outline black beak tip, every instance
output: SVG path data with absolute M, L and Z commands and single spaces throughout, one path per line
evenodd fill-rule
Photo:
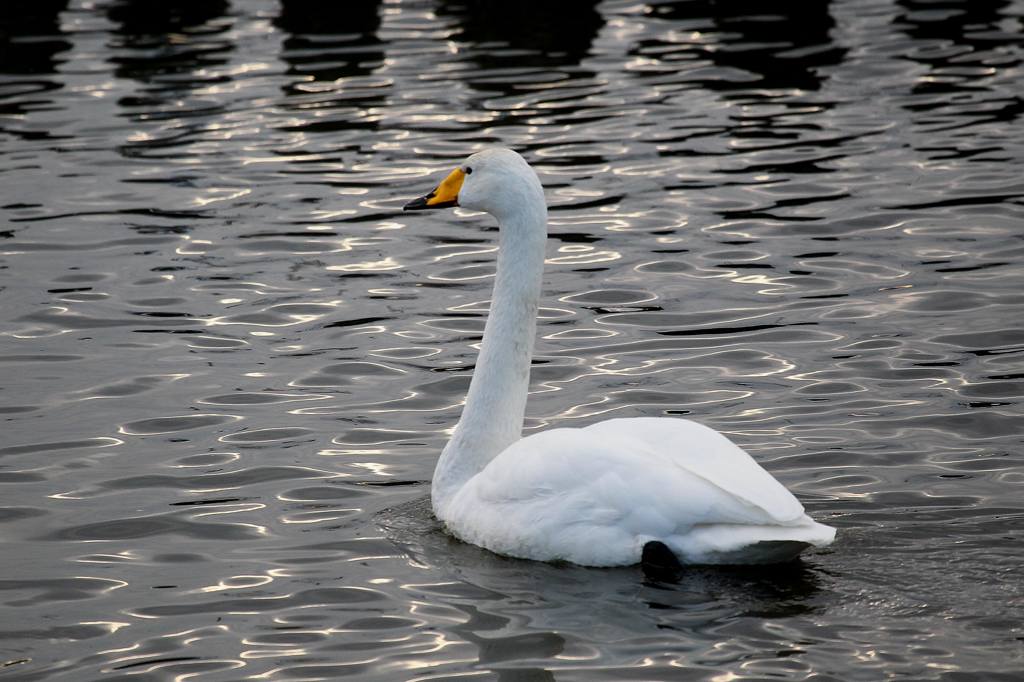
M 455 207 L 459 205 L 457 199 L 448 201 L 444 201 L 432 203 L 427 203 L 435 197 L 434 193 L 429 194 L 415 199 L 403 206 L 403 211 L 408 211 L 432 209 L 440 209 L 444 208 Z
M 420 197 L 409 202 L 403 206 L 403 211 L 423 210 L 427 208 L 427 197 Z

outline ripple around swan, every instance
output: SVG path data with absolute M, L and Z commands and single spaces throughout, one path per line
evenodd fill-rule
M 1024 347 L 1022 138 L 1022 1 L 838 0 L 798 5 L 622 0 L 501 3 L 355 0 L 309 6 L 296 0 L 173 2 L 44 0 L 0 5 L 0 182 L 0 376 L 0 609 L 0 678 L 13 680 L 146 679 L 559 679 L 852 679 L 1017 680 L 1020 663 Z M 463 211 L 404 214 L 399 210 L 471 150 L 495 143 L 521 149 L 548 188 L 550 242 L 526 430 L 582 425 L 604 417 L 684 414 L 727 433 L 799 496 L 814 517 L 840 528 L 837 545 L 777 571 L 691 569 L 678 585 L 646 584 L 635 569 L 601 571 L 507 560 L 455 541 L 438 527 L 426 501 L 433 464 L 460 412 L 488 312 L 497 236 L 493 219 Z

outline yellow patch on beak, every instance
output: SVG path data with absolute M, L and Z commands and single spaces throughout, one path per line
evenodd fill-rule
M 458 195 L 463 183 L 466 173 L 460 168 L 456 168 L 439 184 L 437 188 L 425 196 L 415 199 L 404 206 L 402 210 L 421 210 L 433 208 L 442 208 L 458 205 Z

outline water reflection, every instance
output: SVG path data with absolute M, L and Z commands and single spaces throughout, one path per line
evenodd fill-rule
M 68 0 L 9 0 L 0 5 L 0 73 L 17 74 L 48 74 L 54 72 L 57 64 L 56 55 L 70 47 L 70 43 L 66 40 L 60 26 L 60 13 L 67 9 Z
M 927 127 L 928 131 L 953 130 L 994 123 L 1003 126 L 1024 116 L 1024 99 L 1021 95 L 1018 70 L 1021 63 L 1019 22 L 1013 15 L 1008 2 L 998 1 L 979 3 L 966 0 L 941 0 L 937 3 L 918 0 L 900 0 L 897 5 L 902 10 L 893 23 L 909 37 L 904 57 L 923 68 L 910 89 L 912 96 L 901 105 L 912 113 L 915 123 Z M 943 144 L 929 135 L 917 148 L 935 159 L 969 158 L 992 152 L 1000 153 L 999 148 L 980 139 L 958 139 L 953 143 Z M 945 195 L 945 184 L 939 194 Z
M 467 84 L 479 92 L 515 95 L 537 87 L 540 83 L 560 80 L 566 71 L 571 71 L 573 79 L 592 78 L 593 73 L 579 66 L 590 50 L 593 42 L 604 23 L 592 0 L 570 0 L 563 2 L 551 2 L 547 0 L 527 0 L 520 2 L 440 0 L 436 14 L 457 22 L 457 31 L 450 39 L 464 46 L 460 51 L 460 57 L 471 64 L 463 77 Z M 515 120 L 504 116 L 494 123 L 508 124 Z
M 652 614 L 633 608 L 639 601 L 658 613 L 652 615 L 660 619 L 670 618 L 673 611 L 693 617 L 695 604 L 726 604 L 737 613 L 756 618 L 785 618 L 814 612 L 827 598 L 823 575 L 801 560 L 775 566 L 737 567 L 687 567 L 670 581 L 657 582 L 647 581 L 639 567 L 592 570 L 571 565 L 558 565 L 504 558 L 450 537 L 431 513 L 429 499 L 421 498 L 382 511 L 375 519 L 386 534 L 416 566 L 431 566 L 459 581 L 460 586 L 475 598 L 485 593 L 492 606 L 501 602 L 510 612 L 535 601 L 538 610 L 529 614 L 536 625 L 560 631 L 582 611 L 593 608 L 589 597 L 595 592 L 607 596 L 605 607 L 619 619 L 618 627 L 635 632 L 649 628 Z M 475 609 L 461 629 L 483 636 L 484 632 L 502 627 L 484 627 L 500 617 L 496 609 L 490 607 L 491 621 L 471 617 L 480 601 L 475 599 L 468 608 Z M 632 609 L 628 617 L 618 611 L 626 604 Z
M 1005 0 L 989 0 L 985 2 L 975 2 L 971 0 L 898 0 L 897 5 L 903 10 L 896 20 L 898 25 L 911 37 L 922 40 L 941 40 L 976 48 L 989 47 L 996 42 L 1019 42 L 1019 37 L 1007 33 L 999 37 L 999 23 L 1008 16 L 1004 13 L 1010 3 Z M 933 61 L 947 60 L 950 55 L 940 52 L 933 54 Z
M 311 83 L 332 83 L 344 78 L 370 74 L 384 62 L 383 42 L 376 36 L 380 25 L 380 0 L 348 0 L 342 3 L 325 3 L 318 0 L 281 0 L 280 12 L 272 23 L 286 33 L 280 57 L 288 64 L 287 74 L 300 75 L 301 79 L 285 87 L 287 94 L 314 92 L 322 88 L 310 87 Z
M 1022 360 L 1020 136 L 1006 121 L 1020 117 L 1021 1 L 832 0 L 831 4 L 630 1 L 504 3 L 467 0 L 149 2 L 0 2 L 3 42 L 0 131 L 3 295 L 0 478 L 1 584 L 5 675 L 40 680 L 137 674 L 182 679 L 334 678 L 643 679 L 960 677 L 995 680 L 1016 647 L 1019 584 Z M 527 429 L 576 426 L 602 417 L 684 413 L 731 435 L 799 496 L 814 517 L 843 528 L 838 545 L 782 572 L 689 569 L 675 584 L 648 584 L 638 569 L 591 570 L 508 560 L 453 540 L 419 517 L 404 530 L 377 523 L 377 512 L 427 495 L 434 463 L 461 408 L 487 308 L 495 236 L 493 220 L 443 212 L 412 225 L 395 208 L 476 146 L 498 140 L 524 150 L 549 189 L 551 236 Z
M 625 671 L 636 665 L 638 656 L 672 656 L 673 664 L 703 665 L 722 648 L 730 648 L 751 633 L 730 631 L 731 624 L 749 619 L 763 629 L 765 647 L 788 650 L 786 638 L 772 636 L 772 631 L 795 618 L 814 618 L 835 601 L 830 576 L 801 562 L 774 567 L 732 568 L 687 567 L 674 583 L 647 583 L 638 567 L 595 569 L 507 559 L 450 538 L 431 515 L 428 500 L 418 499 L 383 511 L 375 517 L 389 538 L 404 550 L 412 569 L 428 577 L 431 582 L 402 585 L 412 603 L 425 599 L 448 614 L 453 641 L 474 648 L 451 653 L 507 679 L 552 680 L 549 668 L 562 668 L 566 660 L 594 671 L 621 666 L 619 679 L 629 678 Z M 623 641 L 643 642 L 644 654 L 622 646 Z M 646 678 L 676 679 L 649 671 Z M 539 660 L 551 664 L 546 668 L 534 667 Z M 516 670 L 522 677 L 503 677 Z
M 1020 44 L 1020 34 L 1003 31 L 1000 26 L 1002 21 L 1009 18 L 1006 12 L 1009 2 L 995 1 L 978 3 L 967 0 L 944 0 L 939 2 L 915 0 L 899 0 L 898 5 L 903 11 L 896 19 L 896 25 L 915 41 L 914 48 L 907 53 L 907 57 L 932 69 L 931 77 L 918 79 L 913 88 L 914 94 L 934 94 L 983 89 L 983 80 L 995 70 L 1004 70 L 1021 64 L 1020 57 L 1008 52 L 994 53 L 996 47 Z
M 680 608 L 685 606 L 685 600 L 681 604 L 679 595 L 685 595 L 688 601 L 696 593 L 724 603 L 732 602 L 743 616 L 764 619 L 785 618 L 803 615 L 816 611 L 829 596 L 823 592 L 823 577 L 801 559 L 790 563 L 771 566 L 747 567 L 689 567 L 674 585 L 660 587 L 677 595 L 674 599 L 666 596 L 649 601 L 650 608 Z
M 696 59 L 709 60 L 719 67 L 742 72 L 725 78 L 710 78 L 704 84 L 714 89 L 727 90 L 750 87 L 819 90 L 823 76 L 818 71 L 823 67 L 840 63 L 847 50 L 831 41 L 830 32 L 836 27 L 827 2 L 735 0 L 726 3 L 713 0 L 683 0 L 649 3 L 647 11 L 651 16 L 682 23 L 677 30 L 669 33 L 669 38 L 647 39 L 638 43 L 639 53 L 656 53 L 660 58 L 690 61 Z
M 498 667 L 499 680 L 554 680 L 550 672 L 539 668 L 515 668 L 511 670 L 502 670 L 500 665 L 515 661 L 548 659 L 561 655 L 565 649 L 565 638 L 556 632 L 544 631 L 510 635 L 505 633 L 513 620 L 498 613 L 481 610 L 477 605 L 468 602 L 451 604 L 466 615 L 465 622 L 451 627 L 452 631 L 478 648 L 478 664 L 488 667 Z
M 107 17 L 117 25 L 111 46 L 117 54 L 109 60 L 115 64 L 115 75 L 150 84 L 150 91 L 190 89 L 201 86 L 207 80 L 194 72 L 202 68 L 226 63 L 228 53 L 234 46 L 225 34 L 231 23 L 226 16 L 229 6 L 227 0 L 171 0 L 167 2 L 153 3 L 137 0 L 118 0 L 107 8 Z
M 488 47 L 474 52 L 474 58 L 484 67 L 514 66 L 551 67 L 577 65 L 589 52 L 593 40 L 604 23 L 603 19 L 596 9 L 594 0 L 566 0 L 559 2 L 548 0 L 521 0 L 517 2 L 505 2 L 497 0 L 468 1 L 464 0 L 440 0 L 437 15 L 452 17 L 459 21 L 459 29 L 452 39 Z
M 48 100 L 41 98 L 40 94 L 60 89 L 62 85 L 61 81 L 42 77 L 55 73 L 60 62 L 58 54 L 70 48 L 70 42 L 66 40 L 60 25 L 60 13 L 66 9 L 68 0 L 16 0 L 0 4 L 0 74 L 10 74 L 0 84 L 0 115 L 17 120 L 34 110 L 49 106 Z M 1 121 L 0 131 L 25 139 L 42 139 L 54 137 L 49 131 L 28 129 L 8 121 Z

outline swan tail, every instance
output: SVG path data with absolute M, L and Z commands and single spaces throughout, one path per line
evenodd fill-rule
M 669 539 L 672 550 L 687 563 L 735 565 L 784 563 L 796 559 L 799 554 L 810 547 L 825 547 L 833 542 L 836 529 L 816 522 L 805 516 L 791 526 L 711 525 L 693 529 L 685 536 Z
M 765 540 L 735 550 L 712 553 L 708 558 L 711 563 L 726 565 L 776 564 L 794 561 L 806 549 L 813 545 L 808 542 L 793 540 Z

